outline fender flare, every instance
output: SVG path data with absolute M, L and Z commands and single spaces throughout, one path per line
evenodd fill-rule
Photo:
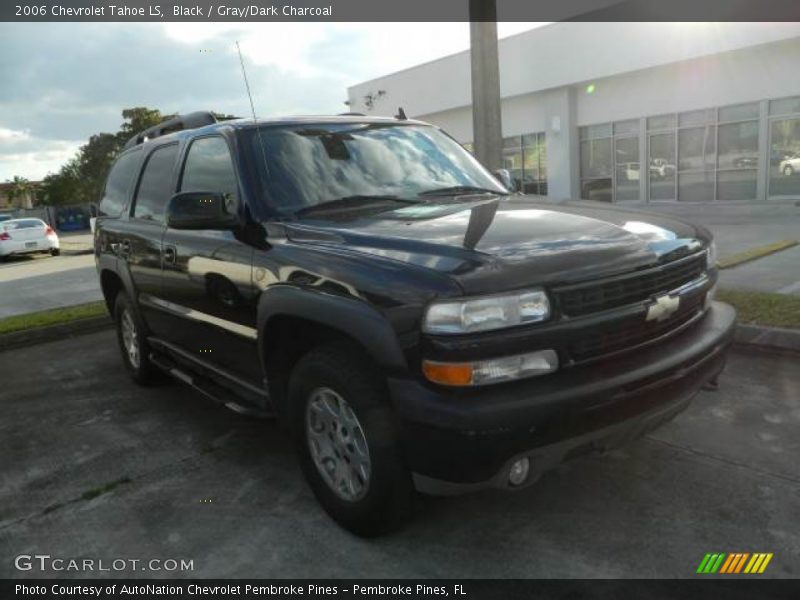
M 259 336 L 259 351 L 264 367 L 267 358 L 263 355 L 264 349 L 265 332 L 272 318 L 280 316 L 299 317 L 342 332 L 359 342 L 378 365 L 391 370 L 407 368 L 407 364 L 396 333 L 389 321 L 376 309 L 363 301 L 318 291 L 314 291 L 289 285 L 275 285 L 262 293 L 258 303 L 257 329 Z

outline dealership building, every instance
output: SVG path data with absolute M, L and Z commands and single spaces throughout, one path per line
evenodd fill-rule
M 775 202 L 800 198 L 800 23 L 555 23 L 500 40 L 499 44 L 504 166 L 510 170 L 518 188 L 527 192 L 614 202 Z M 439 125 L 470 149 L 472 141 L 470 54 L 466 51 L 353 86 L 347 90 L 350 110 L 370 115 L 394 115 L 401 106 L 408 116 Z

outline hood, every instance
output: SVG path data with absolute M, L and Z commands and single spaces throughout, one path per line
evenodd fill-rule
M 700 250 L 711 240 L 706 230 L 666 216 L 586 202 L 551 202 L 538 197 L 515 196 L 507 197 L 461 196 L 402 207 L 373 215 L 333 220 L 308 220 L 287 224 L 287 235 L 292 241 L 339 246 L 342 251 L 369 254 L 447 273 L 456 279 L 467 294 L 492 292 L 543 284 L 570 283 L 626 272 L 670 261 Z

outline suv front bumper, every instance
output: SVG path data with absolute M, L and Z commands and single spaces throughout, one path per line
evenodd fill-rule
M 605 361 L 566 369 L 550 375 L 503 385 L 457 390 L 431 386 L 415 379 L 389 379 L 390 392 L 401 421 L 401 437 L 406 463 L 413 473 L 418 490 L 435 493 L 449 493 L 489 487 L 508 487 L 508 470 L 513 462 L 524 456 L 530 459 L 531 471 L 525 483 L 531 483 L 542 473 L 566 459 L 590 450 L 612 448 L 640 436 L 670 419 L 687 407 L 695 394 L 722 371 L 735 326 L 735 311 L 727 305 L 715 301 L 701 320 L 689 329 L 663 342 L 634 353 Z

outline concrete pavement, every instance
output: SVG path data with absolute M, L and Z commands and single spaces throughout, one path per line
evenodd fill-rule
M 67 256 L 38 256 L 16 257 L 9 261 L 0 264 L 0 318 L 42 310 L 102 300 L 100 288 L 93 255 Z
M 448 499 L 422 499 L 416 519 L 402 532 L 367 542 L 343 532 L 320 509 L 300 474 L 287 434 L 271 421 L 249 420 L 211 403 L 178 383 L 145 389 L 131 383 L 120 362 L 112 331 L 15 350 L 0 360 L 0 502 L 0 577 L 47 577 L 55 573 L 20 573 L 13 568 L 14 555 L 41 553 L 64 557 L 123 558 L 183 558 L 195 561 L 192 573 L 136 572 L 139 577 L 692 577 L 705 552 L 774 552 L 774 557 L 763 577 L 800 576 L 800 475 L 797 468 L 800 442 L 800 376 L 795 357 L 733 353 L 718 393 L 702 392 L 689 410 L 668 425 L 622 450 L 568 462 L 528 489 L 512 494 L 490 492 Z

